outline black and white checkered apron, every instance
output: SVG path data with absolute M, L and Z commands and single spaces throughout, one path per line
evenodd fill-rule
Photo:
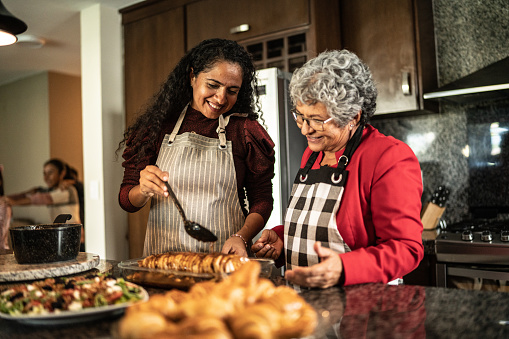
M 227 141 L 225 129 L 231 115 L 227 117 L 219 116 L 219 126 L 217 130 L 219 139 L 206 137 L 195 133 L 185 133 L 177 135 L 187 110 L 187 106 L 182 112 L 171 134 L 165 136 L 159 152 L 156 164 L 160 169 L 169 173 L 169 183 L 180 202 L 188 219 L 196 222 L 212 231 L 219 238 L 210 249 L 210 243 L 201 242 L 191 237 L 185 232 L 182 219 L 171 198 L 156 196 L 152 198 L 143 252 L 143 256 L 170 251 L 186 251 L 199 252 L 220 251 L 226 240 L 243 226 L 245 219 L 238 197 L 236 175 L 233 158 L 231 141 Z M 246 116 L 241 114 L 231 114 L 238 116 Z
M 290 199 L 286 213 L 284 225 L 285 236 L 284 241 L 284 247 L 286 251 L 286 268 L 291 269 L 295 266 L 310 266 L 318 263 L 319 259 L 313 248 L 315 242 L 320 241 L 322 245 L 339 253 L 344 253 L 350 250 L 338 230 L 336 216 L 340 206 L 349 172 L 345 169 L 359 143 L 362 136 L 363 127 L 361 124 L 347 144 L 344 154 L 340 157 L 337 168 L 322 166 L 318 169 L 311 169 L 319 154 L 318 152 L 312 153 L 304 168 L 300 169 L 295 178 Z

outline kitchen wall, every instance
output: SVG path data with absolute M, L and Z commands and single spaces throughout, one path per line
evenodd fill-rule
M 389 116 L 373 120 L 372 124 L 384 134 L 391 135 L 409 144 L 416 154 L 420 162 L 423 174 L 424 189 L 423 202 L 428 201 L 432 193 L 438 185 L 446 185 L 452 190 L 443 219 L 450 223 L 470 218 L 469 201 L 469 192 L 473 197 L 475 192 L 470 192 L 468 162 L 468 140 L 472 121 L 482 117 L 485 123 L 496 122 L 509 119 L 509 99 L 492 102 L 482 102 L 474 104 L 440 104 L 440 112 L 435 114 L 404 117 Z M 509 2 L 505 0 L 434 0 L 434 17 L 438 68 L 439 86 L 445 85 L 497 61 L 509 57 Z M 501 174 L 500 184 L 504 183 L 509 173 Z
M 5 194 L 16 193 L 34 187 L 44 185 L 42 170 L 44 162 L 50 157 L 48 74 L 47 72 L 17 81 L 0 87 L 0 164 L 4 166 L 3 174 Z M 49 214 L 46 207 L 32 206 L 25 207 L 15 207 L 13 213 L 14 218 L 25 218 L 43 222 L 49 221 Z

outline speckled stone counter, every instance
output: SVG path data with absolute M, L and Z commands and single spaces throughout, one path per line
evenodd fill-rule
M 35 264 L 18 264 L 13 253 L 0 253 L 0 282 L 11 282 L 27 280 L 42 279 L 51 277 L 55 277 L 73 274 L 85 271 L 92 269 L 98 265 L 100 261 L 99 255 L 84 252 L 80 252 L 76 259 L 72 260 L 55 263 Z
M 311 290 L 302 292 L 302 296 L 319 312 L 321 320 L 317 335 L 312 338 L 469 338 L 509 338 L 509 293 L 461 290 L 405 285 L 393 286 L 381 284 L 368 284 L 341 288 L 337 287 L 324 290 Z M 74 322 L 69 324 L 56 326 L 40 326 L 24 325 L 5 320 L 0 320 L 0 338 L 114 338 L 115 328 L 121 316 L 84 323 Z M 115 263 L 108 261 L 110 270 L 114 275 L 118 274 Z M 147 288 L 148 294 L 162 293 L 166 290 Z

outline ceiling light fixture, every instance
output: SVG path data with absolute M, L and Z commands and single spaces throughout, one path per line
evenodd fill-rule
M 10 45 L 16 43 L 17 39 L 16 35 L 23 33 L 27 30 L 27 25 L 21 20 L 17 18 L 8 11 L 0 0 L 0 46 Z

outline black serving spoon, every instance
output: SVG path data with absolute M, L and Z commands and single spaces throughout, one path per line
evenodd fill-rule
M 184 222 L 184 227 L 187 234 L 196 239 L 203 242 L 213 242 L 217 241 L 216 235 L 209 230 L 205 228 L 197 223 L 189 220 L 186 217 L 182 207 L 179 202 L 175 194 L 170 186 L 168 182 L 165 182 L 168 192 L 176 206 Z

